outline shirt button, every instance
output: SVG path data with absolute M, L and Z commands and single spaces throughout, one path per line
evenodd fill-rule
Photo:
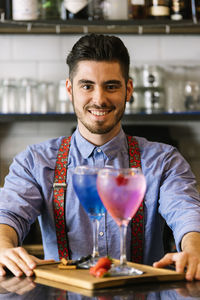
M 100 147 L 99 149 L 98 147 L 97 152 L 100 153 L 101 151 Z
M 104 234 L 105 233 L 101 232 L 98 234 L 102 237 Z

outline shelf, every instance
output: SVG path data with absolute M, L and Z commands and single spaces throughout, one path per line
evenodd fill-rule
M 187 112 L 185 113 L 161 113 L 147 114 L 143 113 L 131 114 L 125 114 L 122 121 L 125 122 L 141 122 L 145 123 L 152 122 L 169 122 L 194 121 L 200 121 L 200 112 Z M 57 122 L 61 121 L 72 122 L 76 122 L 76 116 L 72 113 L 64 114 L 51 113 L 47 114 L 0 114 L 0 121 L 1 123 L 10 122 L 16 122 L 39 121 L 43 122 L 44 121 Z
M 157 113 L 147 114 L 143 113 L 131 114 L 126 114 L 123 119 L 124 121 L 138 122 L 146 123 L 153 122 L 176 122 L 195 121 L 200 121 L 200 113 L 199 111 L 197 112 L 190 112 L 170 113 Z
M 200 34 L 200 23 L 191 20 L 177 21 L 165 20 L 167 21 L 147 20 L 132 20 L 120 21 L 116 20 L 102 21 L 73 20 L 61 21 L 32 21 L 28 22 L 16 21 L 0 20 L 0 34 L 80 34 L 91 33 L 124 34 L 191 34 Z

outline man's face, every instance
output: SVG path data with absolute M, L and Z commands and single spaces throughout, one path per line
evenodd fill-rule
M 83 61 L 79 61 L 72 83 L 67 79 L 67 88 L 71 101 L 73 102 L 74 110 L 78 120 L 79 130 L 84 130 L 84 132 L 90 131 L 88 132 L 95 134 L 105 134 L 111 131 L 116 131 L 116 128 L 120 128 L 120 121 L 123 115 L 126 101 L 129 101 L 132 94 L 132 83 L 130 80 L 126 86 L 124 77 L 123 76 L 118 62 L 111 62 Z

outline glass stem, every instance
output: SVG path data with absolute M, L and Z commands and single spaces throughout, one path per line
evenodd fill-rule
M 127 226 L 123 224 L 120 227 L 120 265 L 125 265 L 127 264 L 126 251 L 126 240 L 127 230 Z
M 99 229 L 99 225 L 100 223 L 98 219 L 92 219 L 93 233 L 93 250 L 92 257 L 94 258 L 99 257 L 98 242 Z

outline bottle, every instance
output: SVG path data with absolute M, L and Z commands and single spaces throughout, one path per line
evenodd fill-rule
M 50 19 L 60 19 L 60 13 L 61 5 L 60 0 L 41 0 L 40 9 L 40 18 L 43 19 L 47 20 Z
M 5 17 L 7 20 L 11 20 L 12 18 L 12 0 L 6 0 L 5 3 Z
M 89 20 L 102 20 L 103 18 L 103 1 L 105 0 L 91 0 L 90 2 L 89 0 L 88 7 L 88 16 Z
M 38 0 L 12 0 L 12 14 L 13 20 L 36 20 L 38 17 L 39 8 L 38 5 Z
M 66 10 L 66 19 L 88 19 L 88 0 L 64 0 L 64 6 Z
M 130 0 L 129 3 L 129 18 L 132 19 L 144 19 L 146 16 L 146 7 L 145 2 L 147 1 L 143 0 Z
M 196 14 L 197 20 L 200 20 L 200 0 L 196 0 Z
M 12 0 L 0 0 L 0 19 L 5 19 L 7 20 L 12 19 Z
M 159 19 L 165 19 L 170 17 L 170 9 L 169 0 L 149 0 L 148 9 L 148 15 L 150 18 Z
M 4 0 L 0 0 L 0 18 L 3 13 L 5 16 L 5 1 Z
M 171 9 L 170 18 L 175 21 L 177 21 L 181 20 L 185 18 L 185 1 L 183 0 L 172 0 L 171 5 Z
M 104 0 L 103 3 L 103 7 L 104 19 L 111 20 L 127 20 L 128 18 L 128 0 Z

